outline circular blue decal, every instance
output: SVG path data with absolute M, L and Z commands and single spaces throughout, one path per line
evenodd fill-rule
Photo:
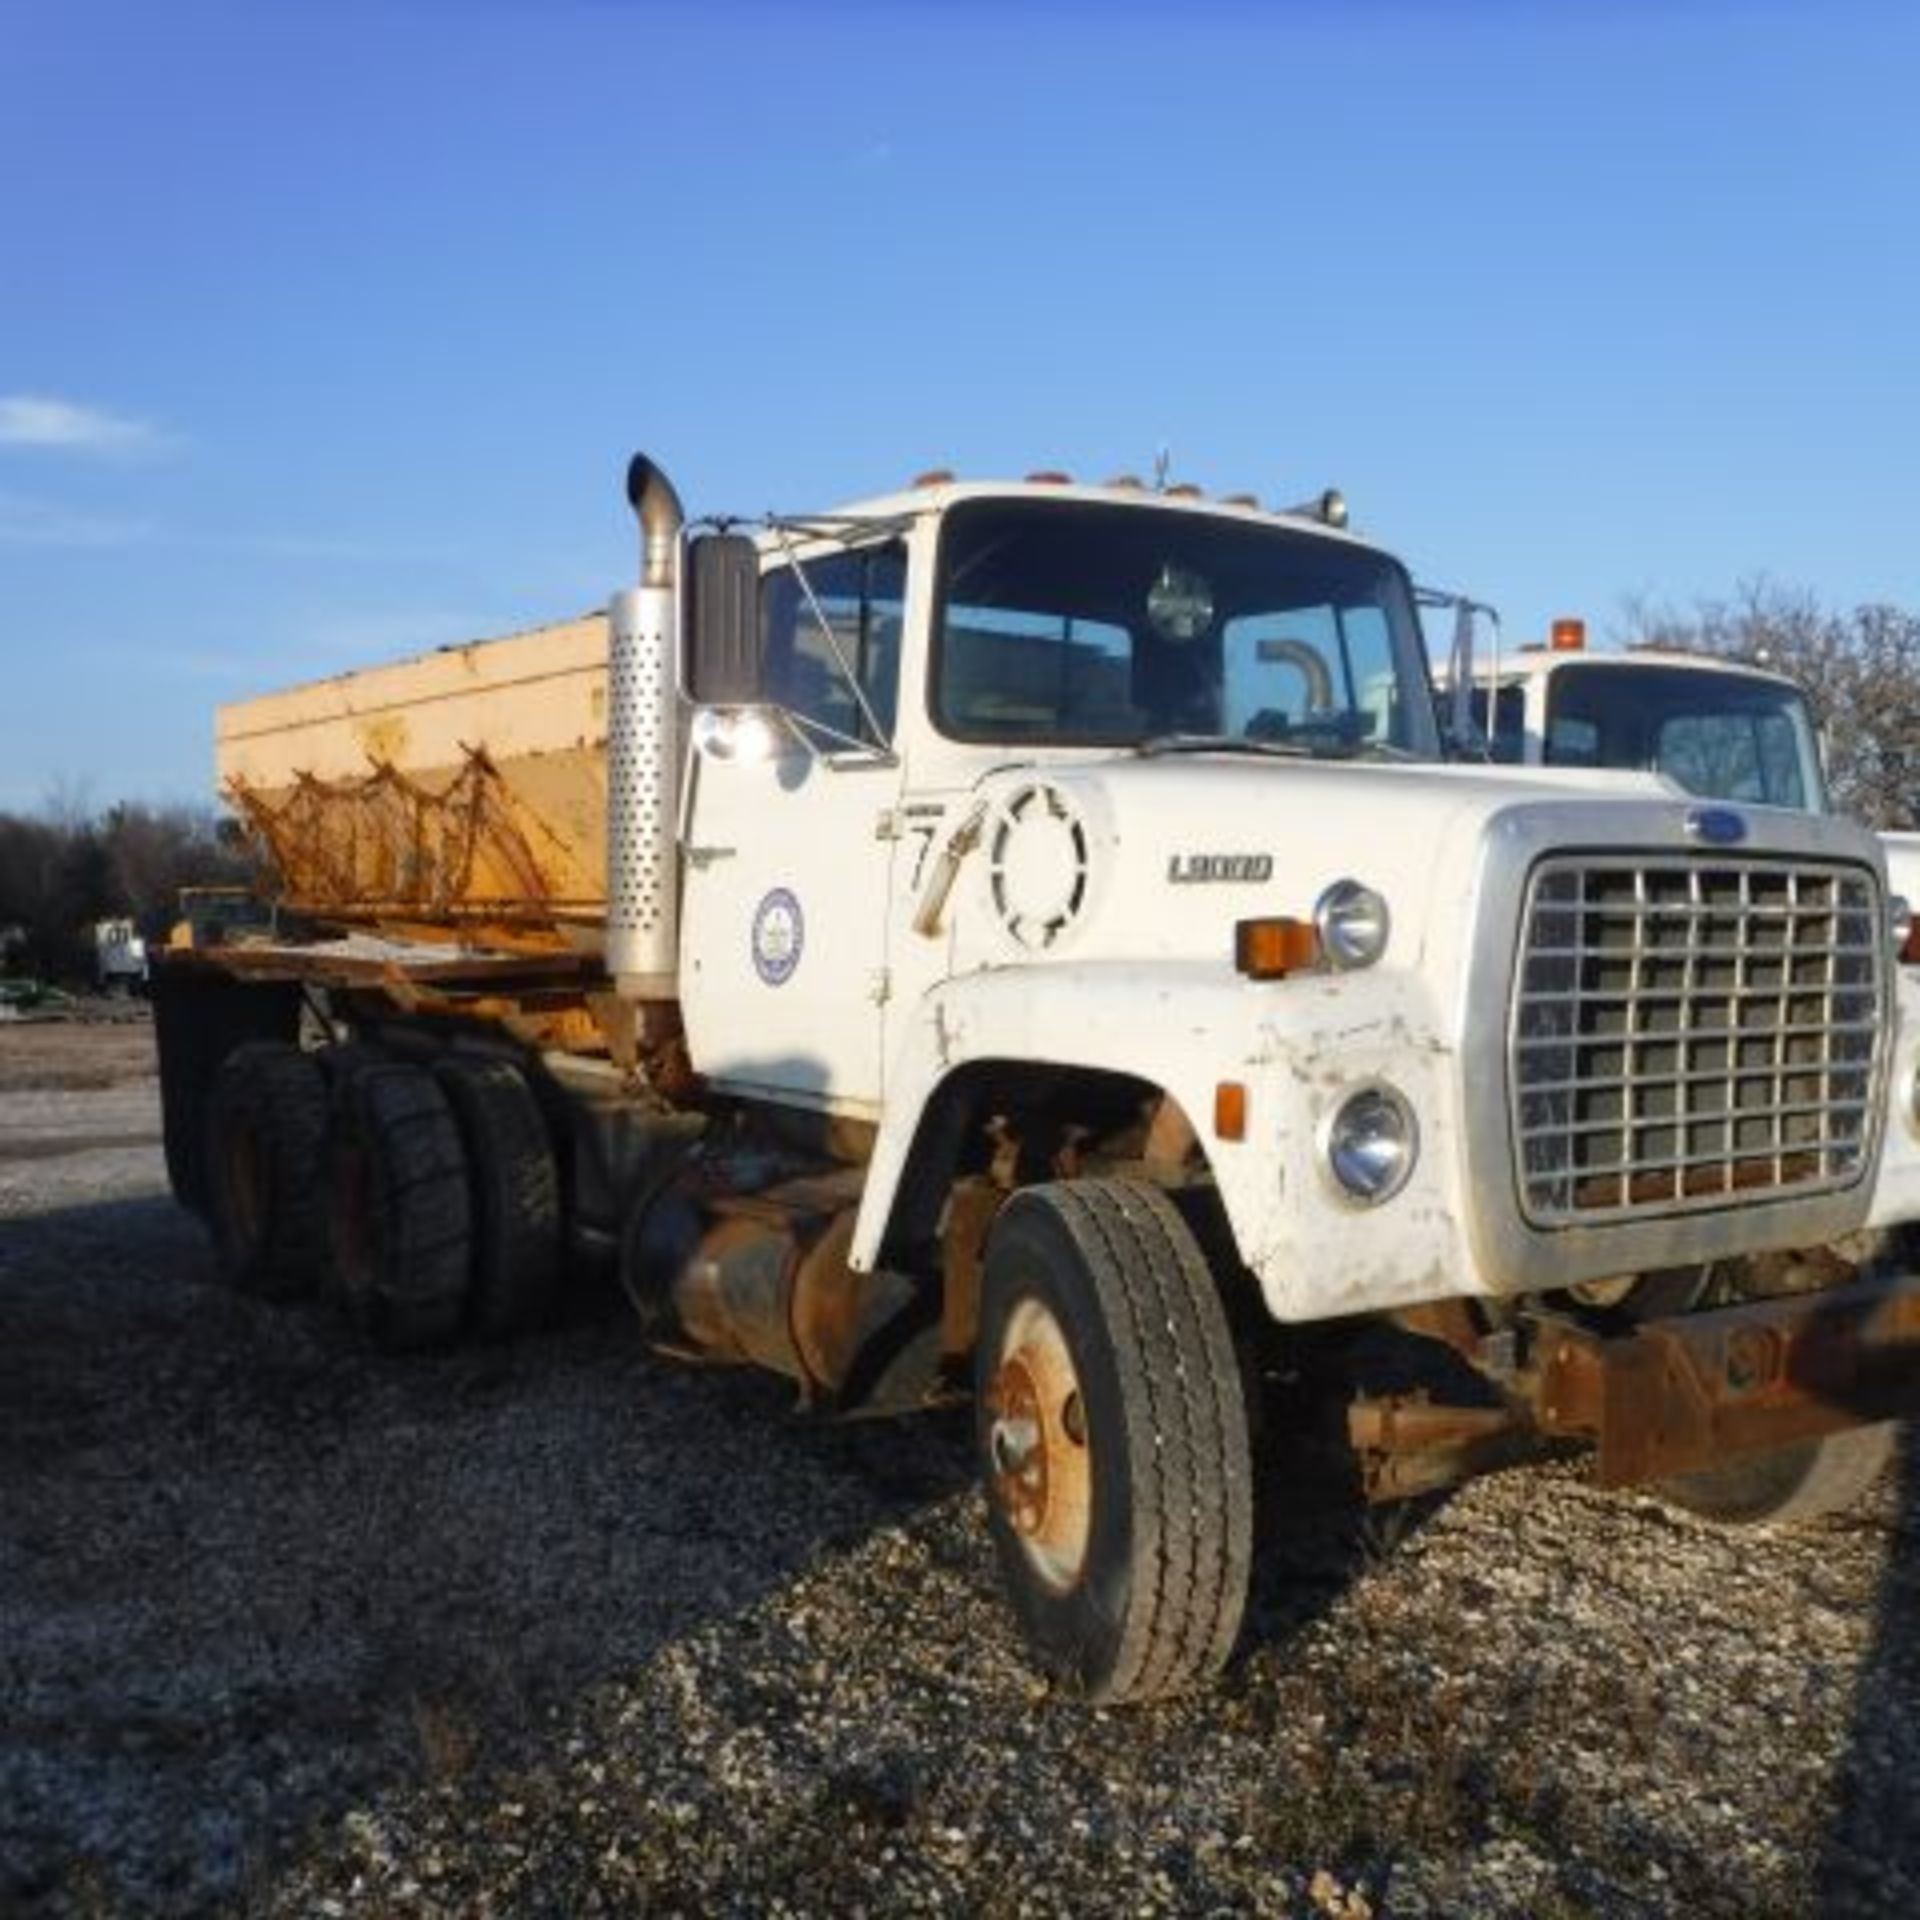
M 762 899 L 754 915 L 751 941 L 754 966 L 761 979 L 770 986 L 780 986 L 790 979 L 799 965 L 804 945 L 804 917 L 796 895 L 784 888 L 775 888 Z

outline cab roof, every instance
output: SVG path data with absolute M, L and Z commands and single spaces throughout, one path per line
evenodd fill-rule
M 1803 691 L 1796 680 L 1775 670 L 1732 658 L 1647 646 L 1618 651 L 1554 650 L 1536 645 L 1513 651 L 1503 649 L 1496 659 L 1476 653 L 1474 668 L 1475 681 L 1486 681 L 1497 671 L 1503 685 L 1549 676 L 1557 670 L 1585 664 L 1615 670 L 1644 665 L 1760 681 Z
M 840 520 L 898 521 L 939 515 L 964 502 L 978 499 L 1089 503 L 1230 520 L 1310 532 L 1330 540 L 1372 551 L 1383 551 L 1377 542 L 1331 524 L 1312 512 L 1270 509 L 1239 495 L 1214 496 L 1184 485 L 1160 489 L 1141 482 L 1092 484 L 1042 479 L 1002 480 L 961 480 L 940 476 L 902 490 L 852 501 L 814 515 L 804 513 L 780 516 L 790 524 L 817 522 L 823 531 Z

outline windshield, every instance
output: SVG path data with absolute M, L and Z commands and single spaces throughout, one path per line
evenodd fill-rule
M 933 708 L 944 732 L 968 741 L 1130 746 L 1178 735 L 1338 754 L 1380 749 L 1438 756 L 1431 697 L 1408 581 L 1398 564 L 1369 549 L 1286 528 L 1115 505 L 1021 499 L 962 502 L 946 517 L 939 574 Z
M 1701 671 L 1677 666 L 1596 664 L 1569 664 L 1554 671 L 1549 687 L 1543 758 L 1548 765 L 1642 769 L 1663 772 L 1692 794 L 1820 812 L 1825 806 L 1815 734 L 1804 699 L 1794 687 L 1731 670 Z

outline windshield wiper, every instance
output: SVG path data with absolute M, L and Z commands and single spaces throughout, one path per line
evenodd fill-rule
M 1315 749 L 1303 743 L 1252 738 L 1243 735 L 1174 732 L 1149 737 L 1136 743 L 1135 751 L 1144 757 L 1217 751 L 1246 753 L 1264 757 L 1315 758 Z
M 1209 752 L 1235 752 L 1267 757 L 1341 761 L 1367 758 L 1398 762 L 1418 762 L 1425 757 L 1412 750 L 1391 743 L 1357 741 L 1323 735 L 1317 738 L 1266 739 L 1242 735 L 1175 732 L 1154 736 L 1138 742 L 1134 750 L 1144 757 Z
M 1427 756 L 1383 739 L 1333 739 L 1324 733 L 1315 739 L 1255 739 L 1244 733 L 1155 733 L 1136 743 L 1134 751 L 1148 759 L 1166 753 L 1257 753 L 1273 760 L 1425 760 Z

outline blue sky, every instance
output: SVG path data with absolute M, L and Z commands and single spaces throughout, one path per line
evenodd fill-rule
M 656 453 L 697 510 L 815 509 L 945 464 L 969 475 L 1146 470 L 1165 443 L 1175 476 L 1284 501 L 1340 484 L 1360 524 L 1430 579 L 1496 600 L 1515 639 L 1570 611 L 1606 629 L 1629 593 L 1686 603 L 1762 571 L 1834 603 L 1920 603 L 1920 10 L 1890 6 L 1155 5 L 650 7 L 595 0 L 128 6 L 0 1 L 0 808 L 83 789 L 94 800 L 207 796 L 215 703 L 401 652 L 584 610 L 629 577 L 634 542 L 619 483 L 633 447 Z

